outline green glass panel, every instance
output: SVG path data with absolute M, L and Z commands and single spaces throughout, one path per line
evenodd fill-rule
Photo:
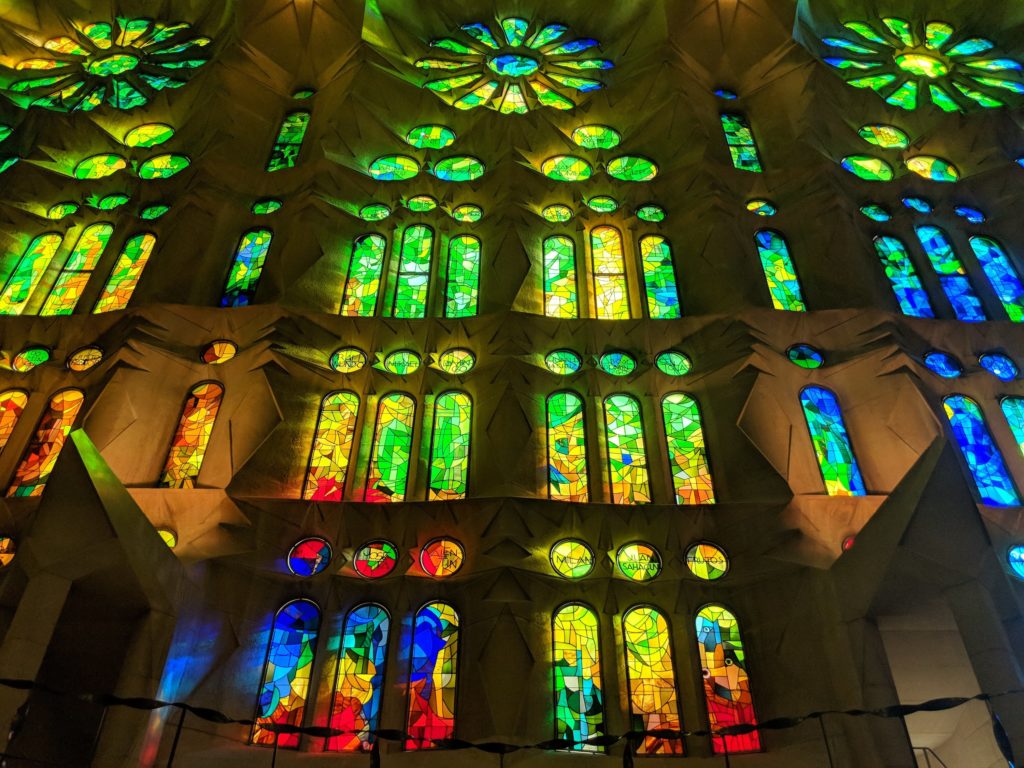
M 619 145 L 621 141 L 621 135 L 615 130 L 605 125 L 586 125 L 576 128 L 572 133 L 572 139 L 577 145 L 586 149 L 610 149 Z
M 154 220 L 159 218 L 165 214 L 170 208 L 169 206 L 160 204 L 148 206 L 141 211 L 140 217 L 145 220 Z
M 683 353 L 669 350 L 658 354 L 655 360 L 655 364 L 659 371 L 670 376 L 683 376 L 688 374 L 692 368 L 692 364 L 689 358 Z
M 255 202 L 251 208 L 252 213 L 259 215 L 266 215 L 274 213 L 281 208 L 283 204 L 281 200 L 273 198 L 265 198 Z
M 579 355 L 572 351 L 564 350 L 556 350 L 546 355 L 544 362 L 547 369 L 551 372 L 557 375 L 569 375 L 578 371 L 582 365 L 582 361 Z
M 366 354 L 361 350 L 355 347 L 346 347 L 336 350 L 330 357 L 329 364 L 332 369 L 340 373 L 347 374 L 355 373 L 360 370 L 366 365 L 367 359 Z
M 9 276 L 0 296 L 0 315 L 20 315 L 24 310 L 25 306 L 57 252 L 63 240 L 62 234 L 48 233 L 36 237 L 28 245 Z
M 953 85 L 959 92 L 976 103 L 980 106 L 986 108 L 998 108 L 1004 106 L 1004 102 L 968 86 L 960 82 L 954 82 Z
M 916 109 L 918 92 L 918 84 L 914 81 L 908 81 L 899 86 L 896 90 L 885 99 L 886 102 L 893 105 L 909 111 Z
M 928 49 L 935 50 L 941 49 L 948 41 L 955 31 L 954 27 L 948 23 L 937 21 L 933 21 L 926 24 L 926 34 L 925 45 Z
M 229 273 L 220 305 L 226 307 L 248 306 L 254 299 L 272 240 L 272 232 L 267 229 L 254 229 L 244 234 L 237 248 Z
M 495 37 L 491 31 L 486 25 L 479 23 L 472 23 L 461 26 L 461 29 L 478 41 L 492 49 L 497 49 L 500 47 Z
M 440 160 L 434 165 L 433 174 L 442 181 L 461 182 L 477 180 L 483 176 L 486 170 L 484 164 L 475 157 L 467 156 L 454 156 Z
M 479 239 L 470 235 L 459 235 L 452 238 L 449 242 L 445 316 L 451 318 L 473 317 L 477 314 L 478 308 L 481 261 L 481 244 Z
M 819 387 L 807 387 L 799 394 L 811 439 L 828 495 L 833 496 L 861 496 L 867 493 L 852 447 L 837 398 L 830 390 Z
M 540 30 L 528 43 L 528 47 L 536 50 L 545 46 L 558 40 L 568 31 L 568 27 L 561 24 L 549 24 Z
M 1004 90 L 1018 94 L 1024 93 L 1024 84 L 1000 78 L 987 77 L 983 76 L 972 76 L 972 79 L 980 84 Z
M 863 125 L 858 131 L 859 136 L 870 144 L 886 149 L 906 149 L 910 143 L 909 136 L 903 131 L 895 126 L 883 124 Z
M 889 221 L 892 215 L 883 207 L 877 204 L 866 204 L 859 209 L 862 214 L 873 221 L 882 222 Z
M 929 92 L 932 102 L 941 109 L 946 112 L 955 112 L 960 110 L 959 106 L 946 90 L 939 86 L 934 84 L 929 84 Z
M 506 18 L 501 21 L 501 25 L 506 41 L 509 46 L 514 48 L 520 46 L 524 43 L 526 34 L 529 27 L 529 22 L 521 18 Z
M 951 183 L 957 181 L 960 176 L 958 169 L 947 161 L 937 157 L 923 155 L 910 158 L 906 160 L 907 168 L 921 177 L 934 181 Z
M 858 34 L 865 39 L 871 42 L 887 44 L 885 39 L 879 34 L 874 29 L 870 24 L 862 21 L 852 21 L 844 23 L 844 26 Z
M 604 87 L 604 84 L 598 80 L 576 76 L 563 75 L 548 71 L 547 75 L 549 79 L 563 86 L 577 90 L 584 93 L 590 92 Z
M 431 41 L 430 46 L 460 54 L 472 54 L 476 52 L 464 44 L 451 38 L 439 38 Z
M 598 362 L 598 366 L 601 370 L 610 375 L 621 377 L 630 375 L 636 368 L 636 361 L 632 356 L 627 353 L 619 351 L 606 353 L 601 355 Z
M 461 98 L 454 102 L 453 107 L 463 110 L 467 110 L 479 107 L 488 103 L 494 95 L 499 86 L 499 82 L 491 80 L 480 85 Z
M 266 170 L 272 172 L 297 166 L 299 156 L 306 132 L 312 115 L 307 111 L 292 112 L 285 116 L 280 126 L 278 135 L 274 143 L 267 163 Z
M 110 223 L 98 223 L 85 228 L 64 265 L 40 312 L 42 316 L 70 315 L 76 307 L 89 279 L 108 243 L 114 228 Z
M 609 196 L 604 195 L 600 195 L 586 199 L 586 205 L 592 210 L 598 213 L 611 213 L 617 210 L 619 206 L 618 201 Z
M 384 181 L 400 181 L 414 178 L 419 172 L 419 166 L 416 160 L 410 157 L 402 155 L 387 155 L 376 159 L 369 165 L 368 172 L 373 179 Z
M 127 307 L 144 269 L 148 262 L 156 243 L 156 237 L 148 233 L 143 233 L 132 237 L 126 242 L 113 268 L 105 286 L 93 309 L 94 314 L 122 310 Z
M 52 220 L 59 220 L 69 215 L 76 213 L 79 209 L 79 205 L 74 202 L 67 201 L 54 204 L 47 210 L 46 217 Z
M 896 80 L 896 75 L 890 74 L 882 74 L 880 75 L 874 75 L 848 80 L 847 84 L 856 88 L 869 88 L 877 92 L 879 92 Z
M 893 168 L 884 160 L 866 155 L 850 155 L 842 159 L 841 166 L 850 173 L 864 180 L 888 182 L 893 178 Z
M 424 84 L 425 87 L 438 93 L 446 93 L 477 81 L 479 78 L 479 74 L 475 74 L 460 75 L 429 81 Z
M 428 501 L 445 501 L 465 498 L 468 485 L 472 408 L 470 398 L 462 392 L 446 392 L 435 400 Z
M 444 352 L 438 358 L 437 364 L 440 369 L 446 373 L 453 375 L 463 375 L 469 372 L 474 368 L 476 361 L 475 355 L 469 349 L 452 349 Z
M 570 182 L 575 182 L 589 179 L 593 172 L 593 168 L 586 160 L 569 155 L 560 155 L 547 159 L 542 163 L 541 170 L 544 175 L 557 181 Z
M 88 180 L 104 178 L 113 174 L 127 166 L 126 160 L 119 155 L 106 153 L 92 156 L 82 160 L 75 167 L 73 172 L 75 179 Z
M 652 204 L 647 204 L 640 207 L 636 210 L 636 215 L 640 220 L 653 223 L 657 223 L 663 221 L 666 217 L 666 211 L 660 206 Z
M 587 576 L 593 569 L 595 562 L 594 553 L 585 542 L 575 539 L 564 539 L 553 545 L 549 553 L 549 560 L 554 571 L 559 575 L 569 579 L 578 579 Z
M 147 159 L 139 166 L 138 174 L 141 179 L 165 179 L 173 176 L 189 167 L 191 161 L 187 156 L 175 154 L 164 154 Z
M 406 136 L 406 142 L 414 147 L 422 149 L 443 149 L 455 142 L 456 134 L 449 128 L 442 125 L 431 124 L 418 126 L 410 130 Z
M 364 500 L 372 502 L 401 502 L 405 497 L 411 456 L 415 411 L 415 401 L 408 395 L 401 393 L 391 393 L 381 398 L 378 410 Z
M 130 198 L 127 194 L 119 193 L 112 193 L 101 198 L 97 201 L 95 207 L 100 210 L 113 210 L 129 202 Z
M 359 217 L 365 221 L 379 221 L 388 218 L 391 214 L 391 209 L 387 206 L 383 204 L 375 204 L 364 205 L 358 213 Z
M 635 156 L 624 156 L 614 159 L 607 164 L 606 173 L 613 178 L 623 181 L 636 182 L 650 181 L 658 175 L 658 166 L 646 158 Z
M 604 735 L 604 696 L 601 676 L 599 627 L 596 615 L 588 608 L 578 603 L 561 607 L 553 618 L 554 697 L 555 737 L 570 742 L 572 751 L 591 753 L 603 753 L 604 747 L 587 744 L 587 739 Z
M 433 244 L 433 230 L 423 225 L 414 225 L 407 228 L 403 234 L 393 306 L 393 316 L 399 318 L 414 319 L 426 317 L 426 313 Z
M 646 292 L 648 312 L 651 319 L 676 319 L 682 316 L 676 278 L 671 249 L 667 241 L 662 237 L 655 235 L 647 235 L 639 239 L 641 263 Z
M 540 64 L 535 58 L 518 54 L 504 53 L 487 58 L 487 65 L 494 73 L 507 78 L 527 77 L 537 72 Z
M 905 47 L 911 47 L 915 45 L 916 41 L 910 23 L 905 19 L 894 17 L 886 17 L 881 20 L 886 26 L 900 41 Z
M 543 245 L 544 256 L 543 270 L 545 315 L 549 317 L 566 318 L 578 318 L 577 278 L 576 273 L 575 244 L 571 238 L 560 235 L 545 238 Z
M 406 207 L 410 210 L 416 212 L 427 212 L 435 209 L 438 205 L 437 200 L 428 195 L 420 195 L 410 198 L 406 203 Z
M 707 453 L 699 406 L 693 398 L 683 393 L 671 393 L 662 400 L 662 412 L 676 503 L 689 505 L 712 504 L 716 502 L 712 477 Z
M 582 398 L 571 392 L 556 392 L 548 397 L 546 407 L 548 474 L 548 493 L 551 500 L 586 503 L 589 499 L 585 417 Z
M 355 240 L 342 300 L 340 314 L 346 316 L 371 317 L 376 309 L 387 243 L 383 236 L 376 234 L 360 236 Z
M 384 359 L 382 365 L 385 371 L 396 375 L 403 376 L 409 375 L 416 372 L 421 366 L 421 361 L 419 356 L 414 352 L 407 350 L 400 350 L 388 354 Z
M 563 223 L 571 220 L 573 213 L 572 209 L 567 206 L 559 204 L 555 204 L 546 207 L 542 210 L 541 214 L 544 219 L 552 223 Z
M 970 38 L 957 44 L 945 52 L 947 56 L 957 57 L 958 56 L 974 56 L 992 49 L 995 45 L 992 41 L 982 38 Z

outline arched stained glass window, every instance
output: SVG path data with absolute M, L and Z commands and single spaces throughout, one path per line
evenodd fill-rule
M 21 390 L 9 390 L 0 393 L 0 453 L 5 448 L 20 419 L 28 400 L 28 394 Z
M 40 496 L 63 448 L 77 416 L 84 402 L 84 392 L 76 389 L 67 389 L 53 395 L 46 410 L 39 421 L 34 435 L 21 459 L 7 493 L 8 497 Z
M 811 438 L 828 496 L 857 496 L 867 494 L 845 425 L 838 401 L 834 393 L 821 387 L 805 387 L 799 395 Z
M 267 163 L 267 171 L 272 172 L 297 166 L 299 155 L 311 116 L 308 111 L 296 111 L 285 116 L 282 122 Z
M 84 229 L 48 296 L 40 312 L 42 316 L 69 315 L 74 311 L 90 277 L 105 249 L 113 231 L 113 225 L 104 222 L 90 225 Z
M 299 734 L 276 734 L 265 727 L 269 724 L 302 726 L 320 623 L 320 611 L 316 604 L 306 599 L 298 599 L 285 604 L 277 613 L 273 622 L 251 739 L 251 743 L 261 745 L 277 745 L 284 748 L 298 748 Z
M 377 305 L 387 245 L 386 239 L 378 234 L 366 234 L 355 239 L 347 278 L 344 289 L 340 314 L 344 316 L 372 317 Z
M 412 225 L 404 231 L 402 240 L 392 315 L 397 318 L 417 319 L 426 317 L 434 235 L 433 230 L 424 225 Z
M 755 235 L 755 240 L 767 284 L 774 308 L 779 310 L 798 311 L 806 311 L 800 284 L 784 238 L 780 233 L 768 229 L 758 231 Z
M 950 424 L 956 441 L 972 475 L 980 498 L 983 503 L 996 506 L 1016 506 L 1022 504 L 1019 495 L 1006 467 L 1002 456 L 987 426 L 981 409 L 975 401 L 963 395 L 954 394 L 943 398 L 944 410 Z
M 746 117 L 738 114 L 721 114 L 721 123 L 734 167 L 740 170 L 752 172 L 762 172 L 762 167 L 753 133 Z
M 595 308 L 595 316 L 599 319 L 630 319 L 630 312 L 626 268 L 621 235 L 617 229 L 607 226 L 600 226 L 591 230 L 590 237 L 592 254 Z
M 703 673 L 705 699 L 711 731 L 735 725 L 757 723 L 746 665 L 744 647 L 736 617 L 727 609 L 718 605 L 708 605 L 699 611 L 696 618 L 697 645 L 699 662 Z M 747 734 L 711 737 L 714 754 L 734 754 L 761 750 L 760 732 L 753 731 Z
M 648 235 L 639 239 L 642 267 L 646 290 L 649 316 L 653 319 L 675 319 L 681 317 L 681 311 L 676 278 L 671 249 L 668 243 L 662 236 Z
M 589 501 L 587 462 L 585 414 L 582 399 L 573 392 L 556 392 L 548 397 L 546 405 L 548 468 L 548 492 L 551 499 L 562 501 L 585 502 Z
M 428 501 L 441 501 L 465 498 L 468 484 L 471 431 L 472 403 L 468 395 L 461 392 L 447 392 L 440 395 L 435 402 L 431 447 L 429 494 Z
M 623 616 L 623 635 L 631 719 L 630 730 L 641 731 L 682 729 L 670 630 L 666 619 L 657 609 L 638 605 Z M 683 739 L 674 739 L 646 735 L 637 747 L 637 755 L 682 755 L 684 751 Z
M 64 236 L 57 233 L 47 233 L 38 236 L 30 242 L 8 278 L 0 297 L 0 315 L 20 315 L 24 310 L 26 304 L 61 245 Z
M 333 392 L 324 397 L 321 405 L 303 491 L 303 499 L 321 501 L 342 501 L 349 467 L 360 402 L 358 396 L 351 392 Z
M 1000 405 L 1009 426 L 1020 451 L 1024 456 L 1024 398 L 1015 396 L 1002 398 Z M 2 433 L 3 416 L 0 416 L 0 433 Z M 2 402 L 8 392 L 0 396 L 0 402 Z
M 254 298 L 273 236 L 269 229 L 253 229 L 243 235 L 236 250 L 231 266 L 220 305 L 224 307 L 237 307 L 250 305 Z
M 449 240 L 448 261 L 448 272 L 446 286 L 445 316 L 451 318 L 472 317 L 478 313 L 479 290 L 481 263 L 481 243 L 477 237 L 469 235 L 458 235 Z
M 616 394 L 608 397 L 604 402 L 605 418 L 605 434 L 608 457 L 611 498 L 613 504 L 644 504 L 652 502 L 640 404 L 634 397 L 624 394 Z
M 560 318 L 578 318 L 579 312 L 575 250 L 575 242 L 567 236 L 557 235 L 546 238 L 543 243 L 544 255 L 544 303 L 546 316 Z
M 97 301 L 93 310 L 94 314 L 123 310 L 127 307 L 156 244 L 156 236 L 149 233 L 142 233 L 131 237 L 125 244 Z
M 683 393 L 671 393 L 662 400 L 662 412 L 677 504 L 715 504 L 714 487 L 706 450 L 700 410 L 697 401 Z
M 599 626 L 595 613 L 587 606 L 580 604 L 567 604 L 554 613 L 552 630 L 555 718 L 555 737 L 573 742 L 571 750 L 601 753 L 602 747 L 581 743 L 604 732 L 604 700 L 601 680 Z
M 929 299 L 903 242 L 896 237 L 886 236 L 876 236 L 873 241 L 875 249 L 889 280 L 902 312 L 906 316 L 933 318 L 934 314 Z
M 327 751 L 366 751 L 371 749 L 375 738 L 372 733 L 379 725 L 391 617 L 383 606 L 371 603 L 354 607 L 346 618 L 339 647 L 337 668 L 328 727 L 351 732 L 344 735 L 328 737 Z
M 459 637 L 459 615 L 452 606 L 443 602 L 433 602 L 420 609 L 414 619 L 408 688 L 408 712 L 406 749 L 431 749 L 435 740 L 453 738 L 455 726 Z
M 403 393 L 392 393 L 382 397 L 379 403 L 364 500 L 375 502 L 399 502 L 405 499 L 411 456 L 415 410 L 415 402 L 412 397 Z
M 969 240 L 971 247 L 994 291 L 999 298 L 1010 320 L 1014 322 L 1024 322 L 1024 290 L 1019 273 L 1003 247 L 992 238 L 983 236 L 971 236 Z
M 185 403 L 171 446 L 159 486 L 171 488 L 195 488 L 221 403 L 224 390 L 219 383 L 210 381 L 198 384 L 191 391 Z
M 967 322 L 980 322 L 987 319 L 983 306 L 974 289 L 963 265 L 957 256 L 952 244 L 944 231 L 934 226 L 917 226 L 915 229 L 920 242 L 958 319 Z

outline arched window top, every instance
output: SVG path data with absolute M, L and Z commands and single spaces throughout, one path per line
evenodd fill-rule
M 575 751 L 600 752 L 603 748 L 583 743 L 604 732 L 604 703 L 600 663 L 600 642 L 598 617 L 591 607 L 581 602 L 570 602 L 559 607 L 553 614 L 552 627 L 556 737 L 574 742 L 570 749 Z
M 570 390 L 562 390 L 551 393 L 547 398 L 545 404 L 548 472 L 548 494 L 551 499 L 561 501 L 584 502 L 589 501 L 586 441 L 585 409 L 583 400 L 577 393 Z
M 471 397 L 463 391 L 449 390 L 438 395 L 434 408 L 434 420 L 431 438 L 431 460 L 429 472 L 429 500 L 449 500 L 465 498 L 468 486 L 472 416 L 473 405 Z
M 367 751 L 372 748 L 379 723 L 391 617 L 385 607 L 377 603 L 370 602 L 352 607 L 346 616 L 338 652 L 338 664 L 329 722 L 331 728 L 351 732 L 344 735 L 328 737 L 327 751 Z
M 423 606 L 415 613 L 408 685 L 409 707 L 408 712 L 406 749 L 431 749 L 436 741 L 453 737 L 455 728 L 460 618 L 456 609 L 447 602 L 435 601 Z
M 707 451 L 700 407 L 696 399 L 684 392 L 672 392 L 662 397 L 662 414 L 677 504 L 713 504 L 716 500 Z
M 1021 504 L 1020 496 L 1004 462 L 1002 455 L 989 430 L 981 408 L 976 401 L 962 394 L 951 394 L 943 398 L 944 410 L 963 457 L 973 477 L 978 494 L 983 503 L 998 506 L 1016 506 Z
M 387 240 L 383 235 L 376 233 L 368 233 L 356 237 L 353 244 L 347 279 L 344 287 L 340 315 L 347 316 L 370 317 L 374 314 L 378 301 L 381 280 L 387 248 Z

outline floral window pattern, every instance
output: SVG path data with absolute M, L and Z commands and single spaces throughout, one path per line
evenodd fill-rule
M 165 467 L 159 485 L 168 488 L 195 488 L 221 403 L 224 390 L 217 382 L 205 382 L 194 386 L 187 399 L 173 439 Z
M 665 730 L 682 730 L 670 631 L 667 620 L 660 611 L 650 607 L 638 606 L 626 612 L 622 620 L 627 685 L 631 718 L 631 730 L 642 731 Z M 644 737 L 635 750 L 640 755 L 683 755 L 684 751 L 682 740 L 650 735 Z
M 354 242 L 352 255 L 343 295 L 340 314 L 345 316 L 372 317 L 377 305 L 387 245 L 387 241 L 383 236 L 376 234 L 369 234 L 358 237 Z
M 324 398 L 321 405 L 303 491 L 303 499 L 318 501 L 342 501 L 345 489 L 360 403 L 358 396 L 351 392 L 333 392 Z
M 416 402 L 408 395 L 401 393 L 391 393 L 381 398 L 378 409 L 365 494 L 365 501 L 382 502 L 399 502 L 405 499 L 411 455 Z
M 414 621 L 408 685 L 408 708 L 406 750 L 431 749 L 436 740 L 453 738 L 455 727 L 460 617 L 452 606 L 443 602 L 434 602 L 425 606 L 417 612 Z
M 472 402 L 467 394 L 460 392 L 447 392 L 440 395 L 435 402 L 431 447 L 428 501 L 441 501 L 465 498 L 468 484 L 472 412 Z
M 7 493 L 7 497 L 28 497 L 41 495 L 70 433 L 76 418 L 84 402 L 84 393 L 76 389 L 69 389 L 57 393 L 51 398 L 47 409 L 41 417 L 34 435 L 21 459 Z
M 563 501 L 584 502 L 589 501 L 586 441 L 585 413 L 582 399 L 573 392 L 556 392 L 548 397 L 546 405 L 547 433 L 548 492 L 551 499 Z
M 327 751 L 367 751 L 372 748 L 379 723 L 391 617 L 382 605 L 370 603 L 354 607 L 346 618 L 339 648 L 334 693 L 332 699 L 329 721 L 330 728 L 351 732 L 344 735 L 328 737 Z
M 555 721 L 555 737 L 572 742 L 570 749 L 585 752 L 602 752 L 601 747 L 584 743 L 591 738 L 604 733 L 604 701 L 601 676 L 599 626 L 597 617 L 591 609 L 581 604 L 568 604 L 554 613 L 552 629 L 553 643 Z

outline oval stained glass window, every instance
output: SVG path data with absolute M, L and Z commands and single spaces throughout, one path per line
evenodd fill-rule
M 809 344 L 803 343 L 790 346 L 786 352 L 788 358 L 793 364 L 806 369 L 816 369 L 821 367 L 825 363 L 824 355 L 818 350 Z
M 122 193 L 112 193 L 101 198 L 95 202 L 95 207 L 100 210 L 113 210 L 127 203 L 130 199 L 129 195 Z
M 79 209 L 79 205 L 75 202 L 65 201 L 53 205 L 47 209 L 46 215 L 48 219 L 55 220 L 59 220 L 69 215 L 76 213 Z
M 945 378 L 957 378 L 962 374 L 963 370 L 959 361 L 952 355 L 946 352 L 938 350 L 934 350 L 925 354 L 923 360 L 926 367 L 938 376 Z
M 365 578 L 372 579 L 382 578 L 388 575 L 395 569 L 398 559 L 398 551 L 394 544 L 386 540 L 374 540 L 363 545 L 354 553 L 352 562 L 353 568 L 357 574 Z
M 233 359 L 238 350 L 237 345 L 232 341 L 225 339 L 219 339 L 208 344 L 203 350 L 201 354 L 201 361 L 206 364 L 215 365 L 223 364 Z
M 454 375 L 462 375 L 467 373 L 472 370 L 475 365 L 476 359 L 474 353 L 467 349 L 458 348 L 445 351 L 438 358 L 438 367 L 445 372 Z
M 956 182 L 960 177 L 959 170 L 950 162 L 940 158 L 931 156 L 918 156 L 907 159 L 905 164 L 908 169 L 921 177 L 932 181 L 949 183 Z
M 545 358 L 545 366 L 551 372 L 557 375 L 569 375 L 576 372 L 581 368 L 582 360 L 578 354 L 570 350 L 564 349 L 551 351 Z
M 310 577 L 320 573 L 329 566 L 332 555 L 331 545 L 324 539 L 317 537 L 308 537 L 300 540 L 293 545 L 287 556 L 287 566 L 290 572 L 299 577 Z
M 600 195 L 589 198 L 585 204 L 592 210 L 598 213 L 612 213 L 618 209 L 618 202 L 612 197 L 605 195 Z
M 15 557 L 16 553 L 16 544 L 13 538 L 9 536 L 0 536 L 0 568 L 5 567 L 11 563 Z
M 451 212 L 451 217 L 456 221 L 464 223 L 474 223 L 480 221 L 483 216 L 483 209 L 477 205 L 471 204 L 463 204 L 454 208 Z
M 658 175 L 658 166 L 652 161 L 646 158 L 638 156 L 622 156 L 609 162 L 606 168 L 606 173 L 613 178 L 621 181 L 636 182 L 650 181 Z
M 257 201 L 253 204 L 251 210 L 253 214 L 260 215 L 268 215 L 280 210 L 283 204 L 281 200 L 274 198 L 265 198 Z
M 418 126 L 411 129 L 406 136 L 405 141 L 415 148 L 424 149 L 443 149 L 453 144 L 456 139 L 456 134 L 448 127 L 436 124 Z
M 428 542 L 420 552 L 420 564 L 425 573 L 436 578 L 445 578 L 453 575 L 460 570 L 464 562 L 465 554 L 463 546 L 454 539 L 443 537 Z
M 913 196 L 907 196 L 900 199 L 905 207 L 918 213 L 925 214 L 931 214 L 933 207 L 930 202 L 922 198 Z
M 549 560 L 553 570 L 559 575 L 567 579 L 577 579 L 585 577 L 593 570 L 595 561 L 592 549 L 583 541 L 576 539 L 564 539 L 555 543 L 551 548 L 549 554 Z
M 618 146 L 621 141 L 621 135 L 615 130 L 605 125 L 585 125 L 577 128 L 572 132 L 571 137 L 574 143 L 585 149 L 610 149 Z
M 651 545 L 639 542 L 623 545 L 616 554 L 616 564 L 620 572 L 627 578 L 634 581 L 643 582 L 652 580 L 660 574 L 662 569 L 662 559 L 660 553 Z
M 363 351 L 355 347 L 347 347 L 336 350 L 330 357 L 330 365 L 332 369 L 338 372 L 347 374 L 356 372 L 360 370 L 366 365 L 367 357 Z
M 1019 579 L 1024 581 L 1024 545 L 1015 545 L 1010 548 L 1007 553 L 1007 561 L 1014 575 Z
M 884 149 L 906 149 L 910 143 L 909 136 L 902 130 L 894 126 L 886 124 L 863 125 L 858 131 L 858 135 L 866 142 Z
M 559 155 L 546 159 L 541 166 L 541 170 L 544 175 L 556 181 L 569 182 L 576 182 L 588 179 L 593 175 L 593 168 L 585 159 L 569 155 Z
M 127 167 L 126 159 L 119 155 L 108 153 L 104 153 L 91 156 L 82 160 L 75 166 L 73 174 L 76 179 L 83 180 L 88 180 L 104 178 L 113 174 Z
M 546 206 L 542 211 L 542 217 L 546 220 L 552 223 L 565 223 L 572 219 L 573 215 L 572 209 L 567 206 L 559 204 Z
M 777 212 L 776 206 L 769 201 L 764 199 L 752 199 L 746 203 L 746 209 L 750 212 L 760 216 L 767 217 L 774 216 Z
M 416 212 L 426 212 L 437 209 L 438 203 L 436 199 L 429 195 L 418 195 L 408 199 L 405 206 L 410 210 Z
M 640 220 L 652 223 L 657 223 L 663 221 L 666 217 L 666 211 L 660 206 L 648 203 L 636 209 L 636 215 Z
M 155 220 L 161 217 L 170 210 L 170 206 L 167 205 L 157 204 L 145 207 L 140 213 L 140 218 L 147 220 Z
M 32 346 L 24 349 L 15 356 L 12 363 L 13 370 L 19 373 L 25 373 L 30 371 L 39 365 L 46 363 L 50 358 L 51 354 L 49 349 L 41 346 Z
M 880 222 L 885 222 L 891 220 L 891 215 L 883 206 L 871 203 L 860 207 L 859 209 L 862 214 L 873 221 Z
M 148 148 L 160 145 L 171 139 L 176 133 L 172 126 L 162 123 L 146 123 L 138 126 L 128 131 L 123 140 L 124 145 L 130 147 Z
M 148 180 L 169 178 L 188 168 L 191 162 L 187 156 L 178 154 L 162 154 L 148 159 L 141 163 L 138 169 L 138 176 L 143 179 Z
M 603 371 L 611 375 L 618 376 L 627 376 L 635 370 L 636 366 L 636 361 L 632 356 L 625 352 L 619 351 L 613 351 L 602 355 L 599 359 L 599 368 Z
M 885 160 L 861 154 L 857 154 L 844 157 L 840 164 L 843 169 L 863 180 L 887 182 L 893 179 L 893 169 Z
M 104 355 L 103 350 L 97 346 L 87 346 L 78 349 L 67 358 L 66 365 L 68 369 L 74 372 L 84 372 L 89 370 L 102 362 Z
M 955 214 L 963 218 L 972 224 L 980 224 L 986 222 L 986 216 L 981 210 L 972 207 L 959 205 L 954 208 Z
M 991 352 L 980 355 L 979 360 L 979 364 L 986 370 L 1001 381 L 1011 381 L 1017 378 L 1019 372 L 1017 367 L 1013 360 L 1004 354 L 996 352 Z
M 374 179 L 382 181 L 399 181 L 411 179 L 417 176 L 419 172 L 419 166 L 416 160 L 404 155 L 387 155 L 376 159 L 368 166 L 368 173 Z
M 688 356 L 680 352 L 672 350 L 668 350 L 660 353 L 656 356 L 655 363 L 657 368 L 663 373 L 670 376 L 683 376 L 689 373 L 692 367 L 692 363 Z
M 358 216 L 365 221 L 380 221 L 386 219 L 391 213 L 391 209 L 387 205 L 376 203 L 363 206 L 359 211 Z
M 384 359 L 382 364 L 384 369 L 388 372 L 397 375 L 405 376 L 416 372 L 420 368 L 421 362 L 420 357 L 414 352 L 407 350 L 400 350 L 388 354 Z
M 434 176 L 442 181 L 461 182 L 477 180 L 484 175 L 486 168 L 480 160 L 471 156 L 452 156 L 440 160 L 434 165 L 433 172 Z
M 685 557 L 687 568 L 697 577 L 706 581 L 714 581 L 725 576 L 729 568 L 729 560 L 724 550 L 709 542 L 699 542 L 688 548 Z

